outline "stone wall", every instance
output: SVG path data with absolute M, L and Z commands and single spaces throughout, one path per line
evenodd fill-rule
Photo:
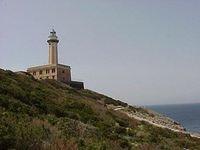
M 40 66 L 32 68 L 30 68 L 26 71 L 29 73 L 32 75 L 34 75 L 32 76 L 36 79 L 42 80 L 40 79 L 53 79 L 57 80 L 57 67 L 55 66 L 48 65 L 50 66 L 45 65 L 44 66 Z
M 69 83 L 71 80 L 71 73 L 70 69 L 66 68 L 62 68 L 58 67 L 57 70 L 57 80 L 65 83 Z

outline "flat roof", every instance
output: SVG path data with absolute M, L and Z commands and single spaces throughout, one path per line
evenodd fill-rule
M 64 68 L 70 69 L 70 66 L 65 65 L 61 64 L 46 64 L 48 65 L 35 66 L 27 68 L 27 70 L 37 70 L 47 68 L 58 67 L 61 68 L 59 67 Z

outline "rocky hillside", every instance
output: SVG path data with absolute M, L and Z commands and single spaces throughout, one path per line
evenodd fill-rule
M 122 102 L 89 90 L 76 90 L 56 81 L 50 80 L 36 81 L 32 76 L 20 74 L 16 74 L 10 71 L 0 70 L 0 149 L 58 149 L 62 150 L 79 149 L 95 149 L 103 150 L 110 149 L 114 150 L 123 149 L 148 149 L 152 150 L 159 149 L 171 149 L 177 150 L 188 149 L 200 149 L 200 139 L 192 137 L 188 134 L 178 132 L 174 132 L 170 129 L 157 126 L 152 124 L 170 125 L 170 127 L 182 130 L 181 126 L 169 119 L 163 118 L 145 109 L 136 107 L 130 106 Z
M 128 116 L 132 118 L 134 118 L 138 120 L 147 122 L 153 125 L 155 125 L 163 128 L 167 128 L 173 131 L 187 133 L 185 128 L 179 123 L 173 120 L 172 119 L 155 112 L 151 110 L 139 107 L 134 106 L 136 107 L 131 106 L 125 107 L 121 106 L 107 105 L 107 108 L 110 109 L 117 111 L 121 111 L 119 112 L 124 113 Z

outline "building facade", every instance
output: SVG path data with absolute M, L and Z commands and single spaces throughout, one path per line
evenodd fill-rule
M 53 29 L 50 33 L 50 34 L 47 41 L 49 45 L 49 57 L 48 64 L 46 65 L 31 67 L 27 69 L 27 72 L 31 74 L 34 78 L 39 80 L 46 79 L 52 79 L 68 84 L 73 87 L 80 89 L 84 88 L 83 82 L 73 81 L 71 79 L 71 70 L 70 66 L 65 65 L 61 64 L 58 63 L 58 43 L 59 41 L 55 31 Z

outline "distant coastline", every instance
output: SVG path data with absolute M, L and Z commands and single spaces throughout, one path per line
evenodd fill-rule
M 171 118 L 180 123 L 185 127 L 188 132 L 196 134 L 200 134 L 200 120 L 199 116 L 200 112 L 200 103 L 189 103 L 185 104 L 176 104 L 158 105 L 149 105 L 144 107 L 151 109 L 160 113 Z

